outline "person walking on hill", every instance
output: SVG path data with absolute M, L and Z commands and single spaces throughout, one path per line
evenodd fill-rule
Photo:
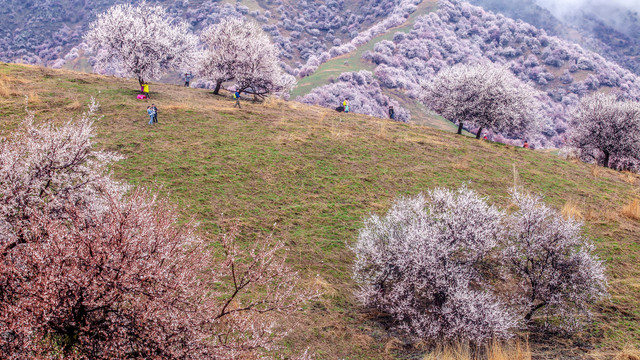
M 389 117 L 391 120 L 395 120 L 395 112 L 393 106 L 389 106 Z
M 158 110 L 154 103 L 153 105 L 152 103 L 153 117 L 153 123 L 158 123 L 157 114 L 158 114 Z
M 150 106 L 147 107 L 147 112 L 150 118 L 149 123 L 149 125 L 153 125 L 154 121 L 154 118 L 155 114 L 153 108 Z
M 184 76 L 185 82 L 184 87 L 190 87 L 190 81 L 192 78 L 192 74 L 190 73 L 185 73 Z
M 345 98 L 345 100 L 343 102 L 344 111 L 345 113 L 349 113 L 349 103 L 348 99 Z
M 233 95 L 233 97 L 236 101 L 234 105 L 234 107 L 236 107 L 241 108 L 240 101 L 240 92 L 237 90 L 236 90 Z

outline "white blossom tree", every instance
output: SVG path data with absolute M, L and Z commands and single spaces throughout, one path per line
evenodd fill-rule
M 251 37 L 256 33 L 262 32 L 262 30 L 255 22 L 246 22 L 240 18 L 230 17 L 224 19 L 218 24 L 209 27 L 202 31 L 200 37 L 206 48 L 200 55 L 197 61 L 198 73 L 203 78 L 215 82 L 214 94 L 218 94 L 223 83 L 233 80 L 235 77 L 235 71 L 241 58 L 243 57 L 247 42 L 251 42 Z
M 539 313 L 546 315 L 547 324 L 569 330 L 577 328 L 587 318 L 589 305 L 607 296 L 603 263 L 593 253 L 593 245 L 582 234 L 582 224 L 572 219 L 566 220 L 556 211 L 544 204 L 540 198 L 514 191 L 511 198 L 518 210 L 508 213 L 490 205 L 474 192 L 463 187 L 456 191 L 437 189 L 415 197 L 398 199 L 384 217 L 374 215 L 366 219 L 353 249 L 356 257 L 353 276 L 359 286 L 356 296 L 364 306 L 389 314 L 404 332 L 418 339 L 463 340 L 482 342 L 494 338 L 509 337 L 518 326 L 532 324 L 531 320 Z
M 157 79 L 165 72 L 172 69 L 178 69 L 189 64 L 198 45 L 197 37 L 191 33 L 187 23 L 171 18 L 164 7 L 149 4 L 142 0 L 136 7 L 129 4 L 116 5 L 97 17 L 84 38 L 88 46 L 97 53 L 97 60 L 96 65 L 98 69 L 109 67 L 114 68 L 125 76 L 135 77 L 141 85 L 148 79 Z
M 353 249 L 355 253 L 354 278 L 360 287 L 357 296 L 363 305 L 390 314 L 405 332 L 417 338 L 424 339 L 454 340 L 459 339 L 481 342 L 494 338 L 507 338 L 518 324 L 516 316 L 493 294 L 490 279 L 493 275 L 487 272 L 487 263 L 491 261 L 490 255 L 498 243 L 503 212 L 489 204 L 474 192 L 463 187 L 456 191 L 437 189 L 429 192 L 427 197 L 421 195 L 396 201 L 389 212 L 383 217 L 374 215 L 366 220 Z
M 459 123 L 458 134 L 461 134 L 464 124 L 479 128 L 475 137 L 480 137 L 483 130 L 487 129 L 515 136 L 521 136 L 536 127 L 538 122 L 538 117 L 541 112 L 541 104 L 536 98 L 536 93 L 534 89 L 517 78 L 508 69 L 490 65 L 457 65 L 452 67 L 443 69 L 433 78 L 431 82 L 422 86 L 423 91 L 422 99 L 430 108 L 446 118 Z
M 280 66 L 279 51 L 265 32 L 255 23 L 235 18 L 228 18 L 218 24 L 205 29 L 201 35 L 202 42 L 206 45 L 206 50 L 201 53 L 197 62 L 200 75 L 204 78 L 217 83 L 213 93 L 217 94 L 224 82 L 235 80 L 237 91 L 263 97 L 271 93 L 282 94 L 288 93 L 295 84 L 295 77 L 285 73 Z
M 545 314 L 545 319 L 555 320 L 557 325 L 568 330 L 575 329 L 589 313 L 589 305 L 607 296 L 607 283 L 603 265 L 593 253 L 594 247 L 582 233 L 582 224 L 574 219 L 564 219 L 560 213 L 543 203 L 542 198 L 512 190 L 512 201 L 517 207 L 517 211 L 509 215 L 506 222 L 507 233 L 504 242 L 503 257 L 506 268 L 513 276 L 518 286 L 512 299 L 524 315 L 524 320 L 528 322 L 538 312 Z
M 619 101 L 615 95 L 595 93 L 582 99 L 578 107 L 573 114 L 571 135 L 569 141 L 570 145 L 580 150 L 582 157 L 602 162 L 605 167 L 609 167 L 611 158 L 628 158 L 634 160 L 640 160 L 640 103 L 632 101 Z

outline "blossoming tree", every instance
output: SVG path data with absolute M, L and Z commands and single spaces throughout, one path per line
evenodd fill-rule
M 57 127 L 47 124 L 35 126 L 31 117 L 15 135 L 0 141 L 0 358 L 9 359 L 36 358 L 101 359 L 159 358 L 166 359 L 225 359 L 252 358 L 275 347 L 288 331 L 276 327 L 280 316 L 296 310 L 311 294 L 298 286 L 298 275 L 285 264 L 283 243 L 267 236 L 243 252 L 234 244 L 239 232 L 234 228 L 219 239 L 222 254 L 214 257 L 213 249 L 192 224 L 178 225 L 178 212 L 175 206 L 143 189 L 130 187 L 113 179 L 106 169 L 120 158 L 116 154 L 92 150 L 92 112 L 80 120 Z
M 491 65 L 457 65 L 452 67 L 443 69 L 427 84 L 423 85 L 423 91 L 422 100 L 432 109 L 441 115 L 451 120 L 459 123 L 458 134 L 462 134 L 464 123 L 479 128 L 475 137 L 480 138 L 483 129 L 488 129 L 511 135 L 521 136 L 528 131 L 537 126 L 541 104 L 536 98 L 536 93 L 534 89 L 517 78 L 508 69 Z
M 199 54 L 196 67 L 202 77 L 215 83 L 214 93 L 218 94 L 223 83 L 235 80 L 237 90 L 258 96 L 265 96 L 272 93 L 287 94 L 295 84 L 295 78 L 285 73 L 280 66 L 279 51 L 259 25 L 255 23 L 236 18 L 226 18 L 219 24 L 213 25 L 203 31 L 200 38 L 207 48 Z
M 129 4 L 120 4 L 112 7 L 98 17 L 90 26 L 90 30 L 85 34 L 84 38 L 89 47 L 97 53 L 97 69 L 103 69 L 109 67 L 115 68 L 122 75 L 135 77 L 141 85 L 148 79 L 157 79 L 167 71 L 173 69 L 177 69 L 191 62 L 194 53 L 198 45 L 197 37 L 190 32 L 189 25 L 185 22 L 173 19 L 169 15 L 164 7 L 156 5 L 151 5 L 143 1 L 136 6 Z
M 605 167 L 609 167 L 611 158 L 627 158 L 640 162 L 640 103 L 633 101 L 619 101 L 615 95 L 595 93 L 582 99 L 571 120 L 572 126 L 570 134 L 569 144 L 579 149 L 582 157 L 592 160 L 601 161 Z

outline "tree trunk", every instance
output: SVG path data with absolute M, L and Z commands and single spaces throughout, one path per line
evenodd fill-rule
M 480 127 L 477 133 L 476 138 L 476 139 L 480 139 L 483 129 L 483 127 Z
M 139 84 L 142 90 L 142 86 L 144 83 L 144 79 L 142 77 L 138 77 Z
M 545 302 L 543 302 L 539 304 L 530 308 L 529 312 L 526 314 L 524 319 L 528 322 L 531 320 L 532 316 L 534 313 L 536 311 L 547 305 L 547 303 Z
M 457 134 L 461 135 L 462 134 L 463 126 L 463 122 L 461 121 L 460 120 L 458 129 Z
M 221 88 L 222 82 L 223 81 L 217 81 L 216 84 L 216 86 L 213 92 L 214 95 L 219 95 L 219 92 Z
M 605 158 L 604 159 L 604 166 L 608 168 L 609 168 L 610 154 L 608 151 L 604 151 Z

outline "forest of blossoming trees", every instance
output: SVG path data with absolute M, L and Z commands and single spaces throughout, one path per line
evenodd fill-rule
M 580 97 L 603 88 L 610 89 L 621 97 L 637 100 L 640 96 L 640 86 L 637 81 L 637 76 L 594 53 L 555 37 L 547 36 L 545 32 L 525 23 L 494 14 L 464 2 L 443 0 L 438 11 L 419 18 L 409 33 L 397 32 L 391 41 L 381 41 L 376 44 L 373 51 L 366 52 L 363 57 L 377 65 L 375 72 L 375 83 L 385 88 L 405 90 L 412 98 L 420 99 L 421 83 L 431 80 L 441 69 L 457 64 L 477 64 L 489 62 L 506 66 L 522 81 L 535 86 L 540 92 L 540 98 L 544 104 L 544 116 L 548 121 L 540 134 L 529 140 L 536 144 L 546 146 L 562 146 L 566 144 L 571 110 L 578 104 Z M 311 103 L 323 93 L 340 85 L 333 84 L 315 89 L 307 98 Z M 491 138 L 497 141 L 509 142 L 501 133 L 495 133 Z

